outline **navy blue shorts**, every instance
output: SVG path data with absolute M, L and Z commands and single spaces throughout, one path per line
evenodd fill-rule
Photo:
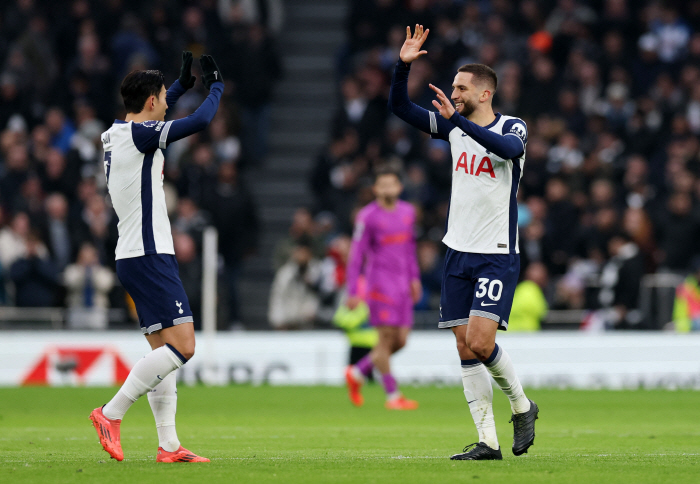
M 144 334 L 150 334 L 159 330 L 180 324 L 193 322 L 193 317 L 186 294 L 179 276 L 178 264 L 174 255 L 164 254 L 156 254 L 117 260 L 116 265 L 117 274 L 120 281 L 133 300 L 139 317 L 139 323 Z
M 447 328 L 467 324 L 469 316 L 481 316 L 497 322 L 499 330 L 506 330 L 520 270 L 520 254 L 482 254 L 461 252 L 448 248 L 445 258 L 442 284 L 439 328 Z

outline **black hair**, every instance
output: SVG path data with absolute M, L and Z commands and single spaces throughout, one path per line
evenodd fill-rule
M 164 84 L 164 76 L 162 72 L 158 70 L 136 70 L 129 73 L 124 79 L 120 89 L 127 113 L 140 113 L 143 109 L 146 100 L 152 95 L 159 96 Z
M 473 83 L 478 82 L 484 82 L 490 85 L 495 93 L 498 81 L 496 72 L 490 67 L 483 64 L 468 64 L 461 66 L 458 70 L 458 72 L 473 73 Z

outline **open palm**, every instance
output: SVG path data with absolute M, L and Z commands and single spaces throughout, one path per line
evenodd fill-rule
M 400 57 L 403 62 L 409 64 L 419 57 L 428 53 L 426 51 L 420 49 L 427 38 L 430 29 L 424 30 L 422 25 L 416 24 L 414 33 L 411 35 L 410 27 L 406 27 L 407 36 L 400 52 Z

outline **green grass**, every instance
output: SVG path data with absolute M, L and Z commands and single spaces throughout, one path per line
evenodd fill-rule
M 213 460 L 210 464 L 155 465 L 157 441 L 152 414 L 144 397 L 131 408 L 122 425 L 122 442 L 126 458 L 122 463 L 111 460 L 101 448 L 87 416 L 92 409 L 110 399 L 114 388 L 0 388 L 0 482 L 74 483 L 189 482 L 251 482 L 440 483 L 444 482 L 513 483 L 627 483 L 700 482 L 700 426 L 698 419 L 700 393 L 687 391 L 587 391 L 531 390 L 527 394 L 540 405 L 536 443 L 525 456 L 515 458 L 511 453 L 512 433 L 506 396 L 495 390 L 495 413 L 504 460 L 499 462 L 452 462 L 447 458 L 475 439 L 476 434 L 461 388 L 404 388 L 407 395 L 420 401 L 421 408 L 413 412 L 386 412 L 380 388 L 368 387 L 363 409 L 350 407 L 343 388 L 257 387 L 244 386 L 217 388 L 179 388 L 178 433 L 184 446 Z

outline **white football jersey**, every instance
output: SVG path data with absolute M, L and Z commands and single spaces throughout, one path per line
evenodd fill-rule
M 119 237 L 116 250 L 116 260 L 154 254 L 175 254 L 163 187 L 164 156 L 161 150 L 165 148 L 167 135 L 171 122 L 149 121 L 138 123 L 115 120 L 114 124 L 102 135 L 105 171 L 108 189 L 113 206 L 119 219 L 118 226 Z
M 456 126 L 447 133 L 438 133 L 436 118 L 439 114 L 430 112 L 431 130 L 438 138 L 447 139 L 450 143 L 453 162 L 451 195 L 446 232 L 443 242 L 455 251 L 488 254 L 519 254 L 517 218 L 517 192 L 525 160 L 525 146 L 527 142 L 527 125 L 519 118 L 497 114 L 495 120 L 485 128 L 502 136 L 516 136 L 523 142 L 523 152 L 518 159 L 504 159 L 489 151 Z

